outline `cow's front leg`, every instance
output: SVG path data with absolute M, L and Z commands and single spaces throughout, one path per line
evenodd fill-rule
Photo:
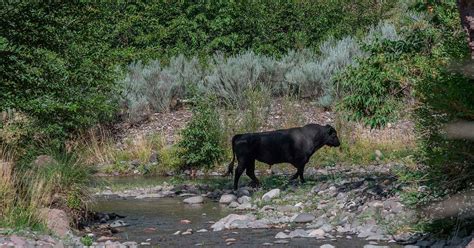
M 301 183 L 303 184 L 305 183 L 304 174 L 304 167 L 306 166 L 302 165 L 304 166 L 299 167 L 297 172 L 299 175 Z
M 247 176 L 249 176 L 251 178 L 252 182 L 250 184 L 251 187 L 259 187 L 260 183 L 255 174 L 255 160 L 251 160 L 253 161 L 248 163 L 250 164 L 247 165 L 246 172 Z
M 237 168 L 235 169 L 234 186 L 234 190 L 237 190 L 238 188 L 238 182 L 240 177 L 246 168 L 245 167 L 245 161 L 241 160 L 240 159 Z

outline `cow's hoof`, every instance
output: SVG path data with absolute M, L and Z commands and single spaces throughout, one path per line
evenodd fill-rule
M 255 188 L 257 188 L 261 185 L 257 182 L 251 182 L 247 185 L 250 187 Z

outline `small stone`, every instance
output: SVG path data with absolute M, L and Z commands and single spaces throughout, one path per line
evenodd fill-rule
M 183 200 L 184 203 L 191 204 L 198 204 L 203 203 L 204 199 L 202 196 L 195 196 L 193 197 L 187 198 Z
M 273 189 L 263 195 L 262 198 L 262 200 L 267 202 L 273 199 L 274 198 L 279 197 L 280 193 L 280 189 Z
M 310 237 L 314 237 L 318 239 L 324 239 L 325 231 L 321 229 L 316 229 L 311 231 L 310 231 L 308 235 Z
M 140 245 L 145 246 L 149 246 L 152 244 L 149 242 L 141 242 Z M 107 246 L 106 244 L 106 247 L 113 247 L 111 246 Z
M 230 208 L 236 208 L 240 206 L 239 203 L 238 203 L 234 201 L 235 202 L 231 202 L 228 206 Z
M 234 238 L 229 238 L 224 241 L 226 242 L 234 242 L 237 240 Z
M 180 231 L 176 231 L 176 232 L 172 234 L 174 235 L 178 235 L 182 232 Z
M 381 151 L 379 150 L 375 150 L 375 156 L 379 158 L 382 158 L 383 155 Z
M 184 219 L 180 221 L 180 224 L 189 224 L 192 222 L 190 220 Z
M 400 213 L 403 209 L 403 205 L 399 202 L 392 200 L 388 200 L 383 203 L 383 205 L 384 209 L 393 213 Z
M 271 246 L 274 244 L 270 243 L 263 243 L 262 246 Z
M 362 248 L 389 248 L 389 246 L 382 246 L 367 244 L 369 245 L 364 245 L 364 247 Z
M 320 248 L 335 248 L 335 246 L 328 244 L 323 244 L 325 245 L 321 245 Z
M 299 223 L 305 223 L 312 222 L 315 218 L 315 216 L 311 214 L 307 213 L 302 213 L 298 215 L 294 220 L 294 222 Z
M 297 229 L 295 230 L 291 232 L 290 232 L 289 236 L 292 238 L 299 237 L 308 237 L 308 233 L 305 230 L 301 229 Z
M 240 204 L 237 208 L 239 210 L 247 210 L 252 209 L 252 207 L 251 203 L 247 202 L 247 203 Z
M 290 236 L 283 232 L 280 232 L 276 234 L 275 238 L 278 239 L 283 239 L 290 238 Z
M 245 195 L 240 197 L 237 199 L 237 200 L 239 204 L 242 204 L 250 202 L 251 198 L 251 197 Z
M 220 204 L 230 204 L 232 202 L 236 201 L 237 197 L 235 195 L 231 194 L 226 194 L 222 195 L 219 201 Z
M 188 235 L 192 234 L 192 229 L 187 229 L 186 231 L 181 234 L 183 235 Z
M 208 230 L 206 229 L 200 229 L 195 232 L 200 233 L 208 232 Z
M 298 203 L 293 206 L 300 208 L 301 208 L 305 205 L 301 202 Z
M 290 242 L 286 240 L 278 240 L 273 242 L 275 244 L 286 244 Z
M 331 224 L 325 223 L 327 224 L 325 224 L 320 228 L 326 232 L 328 232 L 332 231 L 333 228 Z

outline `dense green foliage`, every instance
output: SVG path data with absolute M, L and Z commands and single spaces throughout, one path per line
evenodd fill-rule
M 213 166 L 215 162 L 222 160 L 224 153 L 221 142 L 222 140 L 222 129 L 220 125 L 219 115 L 216 109 L 215 102 L 210 99 L 199 98 L 193 111 L 193 118 L 182 131 L 181 135 L 181 139 L 177 145 L 181 150 L 181 157 L 185 167 L 194 168 L 209 168 Z
M 114 112 L 113 95 L 115 74 L 110 59 L 110 45 L 102 38 L 103 32 L 100 28 L 99 17 L 95 9 L 85 4 L 76 4 L 20 2 L 10 4 L 3 2 L 0 8 L 0 57 L 1 55 L 0 68 L 1 79 L 0 102 L 1 110 L 14 110 L 18 113 L 24 113 L 31 124 L 32 129 L 29 137 L 63 137 L 74 130 L 88 126 L 111 117 Z
M 226 54 L 235 54 L 245 50 L 252 50 L 258 53 L 274 55 L 282 55 L 290 49 L 295 49 L 307 47 L 315 47 L 330 36 L 338 38 L 351 34 L 372 24 L 376 24 L 383 17 L 393 4 L 388 1 L 376 2 L 367 0 L 355 1 L 340 0 L 329 1 L 319 0 L 315 1 L 234 1 L 198 2 L 181 1 L 172 3 L 168 2 L 103 4 L 98 8 L 107 13 L 108 22 L 116 24 L 111 31 L 112 44 L 123 57 L 123 62 L 129 62 L 139 59 L 164 59 L 179 55 L 206 57 L 216 51 L 220 51 Z
M 424 165 L 419 176 L 427 179 L 425 183 L 432 191 L 422 196 L 428 199 L 471 187 L 474 174 L 474 141 L 467 139 L 450 139 L 445 136 L 445 124 L 461 121 L 474 121 L 474 79 L 469 78 L 458 69 L 460 62 L 468 57 L 468 48 L 464 38 L 466 34 L 460 31 L 459 18 L 455 4 L 441 4 L 434 8 L 433 26 L 437 29 L 432 31 L 437 41 L 432 50 L 432 57 L 430 61 L 430 73 L 416 85 L 416 95 L 420 102 L 419 106 L 415 112 L 417 127 L 420 137 L 420 158 Z

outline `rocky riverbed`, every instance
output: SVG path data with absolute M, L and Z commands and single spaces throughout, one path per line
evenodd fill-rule
M 229 184 L 219 188 L 206 183 L 196 184 L 182 184 L 176 185 L 165 183 L 157 186 L 120 190 L 108 189 L 95 193 L 99 197 L 140 200 L 167 197 L 173 197 L 190 206 L 198 206 L 207 202 L 216 202 L 230 211 L 228 215 L 209 222 L 205 230 L 216 232 L 255 229 L 269 229 L 275 232 L 271 244 L 291 243 L 296 239 L 318 240 L 327 242 L 356 239 L 359 245 L 413 245 L 423 247 L 449 245 L 455 247 L 463 247 L 471 241 L 472 235 L 445 240 L 426 240 L 426 235 L 410 231 L 412 226 L 420 219 L 417 212 L 405 206 L 401 201 L 399 193 L 404 187 L 394 176 L 393 170 L 398 169 L 396 165 L 388 165 L 361 168 L 339 167 L 328 169 L 318 169 L 308 168 L 306 175 L 310 180 L 304 185 L 287 184 L 284 180 L 288 177 L 285 172 L 273 171 L 273 175 L 263 180 L 263 188 L 257 189 L 242 187 L 236 192 L 232 191 Z M 187 230 L 175 230 L 180 235 L 197 233 L 195 229 Z

